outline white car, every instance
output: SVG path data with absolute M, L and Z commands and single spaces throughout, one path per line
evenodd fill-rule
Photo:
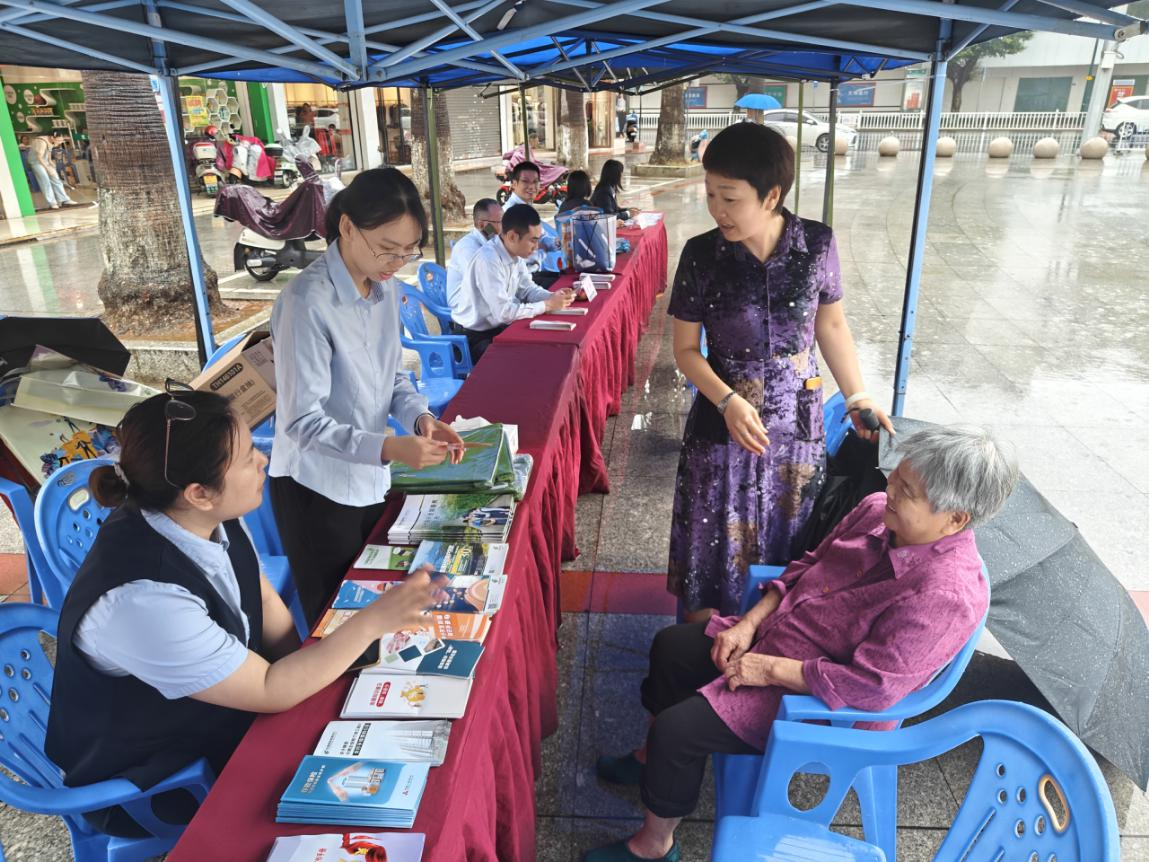
M 1149 132 L 1149 96 L 1133 96 L 1120 99 L 1102 115 L 1102 130 L 1111 132 L 1119 139 L 1129 138 L 1141 132 Z
M 803 145 L 813 143 L 819 151 L 825 152 L 829 149 L 830 129 L 829 124 L 820 120 L 809 112 L 803 112 Z M 763 124 L 774 128 L 784 135 L 796 137 L 799 119 L 799 111 L 791 109 L 767 111 L 763 118 Z M 835 134 L 846 139 L 848 147 L 853 146 L 857 136 L 856 130 L 839 122 Z

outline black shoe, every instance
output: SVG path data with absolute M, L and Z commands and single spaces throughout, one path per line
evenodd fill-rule
M 619 757 L 605 756 L 599 757 L 596 762 L 596 772 L 599 778 L 613 784 L 635 786 L 640 783 L 643 771 L 643 764 L 636 759 L 634 752 Z

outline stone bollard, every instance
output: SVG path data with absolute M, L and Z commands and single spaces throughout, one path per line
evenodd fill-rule
M 955 155 L 957 147 L 957 141 L 952 137 L 947 136 L 938 138 L 936 149 L 936 156 L 940 158 L 951 158 Z
M 839 156 L 847 155 L 848 149 L 848 142 L 846 138 L 841 136 L 835 136 L 835 154 Z
M 1104 158 L 1109 150 L 1109 145 L 1107 141 L 1100 137 L 1094 137 L 1082 143 L 1079 150 L 1079 154 L 1082 159 L 1093 160 L 1100 160 Z
M 1041 139 L 1035 143 L 1032 153 L 1035 159 L 1055 159 L 1059 154 L 1060 146 L 1057 140 L 1051 137 L 1047 137 Z
M 894 136 L 889 136 L 882 139 L 878 146 L 878 152 L 881 157 L 896 157 L 900 149 L 900 140 Z
M 1003 136 L 994 139 L 989 143 L 988 150 L 988 154 L 990 158 L 1009 158 L 1013 153 L 1014 145 L 1011 139 Z

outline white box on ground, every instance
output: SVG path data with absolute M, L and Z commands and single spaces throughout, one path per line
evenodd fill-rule
M 259 331 L 250 334 L 190 383 L 193 388 L 200 391 L 212 391 L 226 397 L 238 415 L 253 429 L 275 412 L 276 396 L 273 344 L 269 332 Z

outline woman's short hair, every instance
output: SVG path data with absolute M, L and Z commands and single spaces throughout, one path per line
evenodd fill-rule
M 773 188 L 781 189 L 776 211 L 781 211 L 782 204 L 793 184 L 795 168 L 795 153 L 789 142 L 777 130 L 754 123 L 740 123 L 726 127 L 710 141 L 703 155 L 702 163 L 706 171 L 731 179 L 747 181 L 755 190 L 760 201 L 764 200 Z
M 114 433 L 120 448 L 118 470 L 110 466 L 95 468 L 89 479 L 89 489 L 100 504 L 113 508 L 128 500 L 142 508 L 164 511 L 172 506 L 184 488 L 193 483 L 219 491 L 232 459 L 240 430 L 239 419 L 231 409 L 226 398 L 215 393 L 194 391 L 175 395 L 159 394 L 130 407 Z M 174 397 L 195 409 L 194 418 L 170 421 L 170 438 L 165 406 Z
M 899 444 L 903 460 L 921 479 L 928 500 L 934 512 L 964 512 L 969 514 L 971 528 L 984 524 L 1002 508 L 1014 490 L 1019 477 L 1019 467 L 1012 447 L 1006 447 L 985 428 L 966 426 L 940 426 L 918 431 Z
M 590 177 L 587 172 L 580 170 L 575 170 L 568 175 L 567 182 L 567 190 L 568 197 L 579 199 L 589 199 L 592 192 L 592 185 Z
M 413 216 L 421 231 L 420 245 L 426 245 L 428 238 L 428 219 L 418 189 L 410 178 L 393 167 L 368 169 L 358 174 L 348 186 L 336 194 L 328 205 L 325 221 L 325 238 L 330 243 L 339 238 L 341 216 L 346 215 L 357 228 L 364 231 L 373 229 L 407 215 Z

